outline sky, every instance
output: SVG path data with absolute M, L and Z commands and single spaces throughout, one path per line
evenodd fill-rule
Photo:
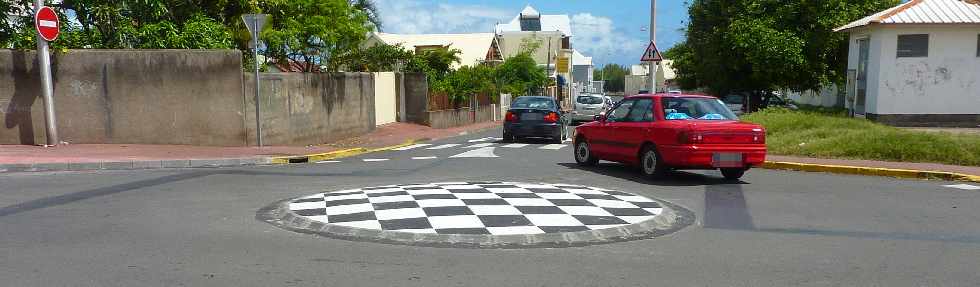
M 428 0 L 376 0 L 383 25 L 383 32 L 412 34 L 429 33 L 464 33 L 493 32 L 495 23 L 507 23 L 517 16 L 528 3 L 542 14 L 567 14 L 572 20 L 572 42 L 573 48 L 592 58 L 597 67 L 610 63 L 628 65 L 637 63 L 649 41 L 647 29 L 649 22 L 650 0 L 566 0 L 562 1 L 466 0 L 440 1 Z M 657 46 L 663 52 L 683 39 L 683 29 L 687 20 L 687 8 L 684 0 L 660 0 L 657 4 Z

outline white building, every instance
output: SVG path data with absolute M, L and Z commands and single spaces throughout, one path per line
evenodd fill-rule
M 850 34 L 849 43 L 847 96 L 844 104 L 855 113 L 886 124 L 905 126 L 950 126 L 973 127 L 980 126 L 980 0 L 913 0 L 835 29 Z
M 500 62 L 502 58 L 496 37 L 494 33 L 441 34 L 405 34 L 371 33 L 363 45 L 369 47 L 381 42 L 390 45 L 400 44 L 405 48 L 416 53 L 433 49 L 460 49 L 460 64 L 453 63 L 453 69 L 462 66 L 474 66 L 490 62 Z
M 575 81 L 572 74 L 572 64 L 573 51 L 571 45 L 572 30 L 569 15 L 544 15 L 529 5 L 509 22 L 496 25 L 495 29 L 504 59 L 521 52 L 522 45 L 529 39 L 542 44 L 532 56 L 539 65 L 545 67 L 550 77 L 554 79 L 563 79 L 566 84 L 562 89 L 562 95 L 567 95 L 575 90 L 571 87 Z M 555 87 L 550 87 L 548 92 L 553 94 Z M 557 65 L 564 65 L 560 70 Z

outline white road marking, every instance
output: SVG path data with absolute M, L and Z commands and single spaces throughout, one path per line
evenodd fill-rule
M 465 147 L 466 148 L 483 148 L 490 147 L 494 145 L 494 143 L 479 143 L 481 144 L 476 144 Z
M 530 144 L 510 144 L 502 146 L 504 148 L 522 148 L 527 146 Z
M 320 161 L 316 162 L 317 164 L 332 163 L 341 163 L 341 161 L 331 160 L 323 160 L 325 161 Z
M 955 185 L 944 185 L 944 187 L 960 189 L 967 190 L 980 190 L 980 186 L 976 186 L 967 184 L 957 184 Z
M 539 149 L 554 150 L 558 150 L 566 146 L 565 144 L 551 144 L 540 147 Z
M 494 158 L 498 157 L 493 152 L 495 148 L 491 147 L 481 148 L 472 150 L 456 155 L 450 157 L 452 158 Z
M 364 162 L 376 162 L 387 161 L 390 159 L 363 159 Z
M 471 143 L 478 142 L 483 142 L 492 140 L 496 139 L 493 137 L 487 137 L 483 138 L 470 140 L 467 141 Z
M 425 160 L 432 159 L 436 159 L 439 157 L 433 156 L 428 156 L 424 157 L 412 157 L 413 160 Z
M 394 149 L 392 150 L 400 151 L 404 151 L 422 147 L 429 146 L 432 144 L 413 144 L 415 145 L 411 145 L 399 148 Z
M 439 146 L 431 147 L 427 148 L 427 150 L 436 150 L 449 148 L 453 147 L 460 146 L 460 144 L 444 144 Z

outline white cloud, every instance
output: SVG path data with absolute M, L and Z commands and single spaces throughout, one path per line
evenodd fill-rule
M 602 63 L 606 63 L 620 59 L 636 58 L 637 63 L 646 46 L 647 40 L 632 37 L 616 29 L 612 19 L 599 16 L 595 16 L 590 13 L 580 13 L 571 16 L 571 23 L 574 35 L 572 39 L 573 43 L 573 48 L 582 52 L 587 56 L 593 57 L 595 62 Z
M 409 34 L 432 33 L 468 33 L 493 32 L 495 23 L 508 21 L 517 12 L 479 5 L 469 5 L 422 3 L 412 0 L 379 0 L 377 2 L 384 32 Z

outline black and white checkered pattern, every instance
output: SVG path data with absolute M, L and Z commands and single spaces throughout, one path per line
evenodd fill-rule
M 508 182 L 447 182 L 441 183 L 381 186 L 316 194 L 291 201 L 288 206 L 292 212 L 308 219 L 329 224 L 368 229 L 417 233 L 458 234 L 484 234 L 497 235 L 557 233 L 604 229 L 642 222 L 651 219 L 662 212 L 661 206 L 649 198 L 612 190 L 574 185 L 554 184 L 535 184 Z

